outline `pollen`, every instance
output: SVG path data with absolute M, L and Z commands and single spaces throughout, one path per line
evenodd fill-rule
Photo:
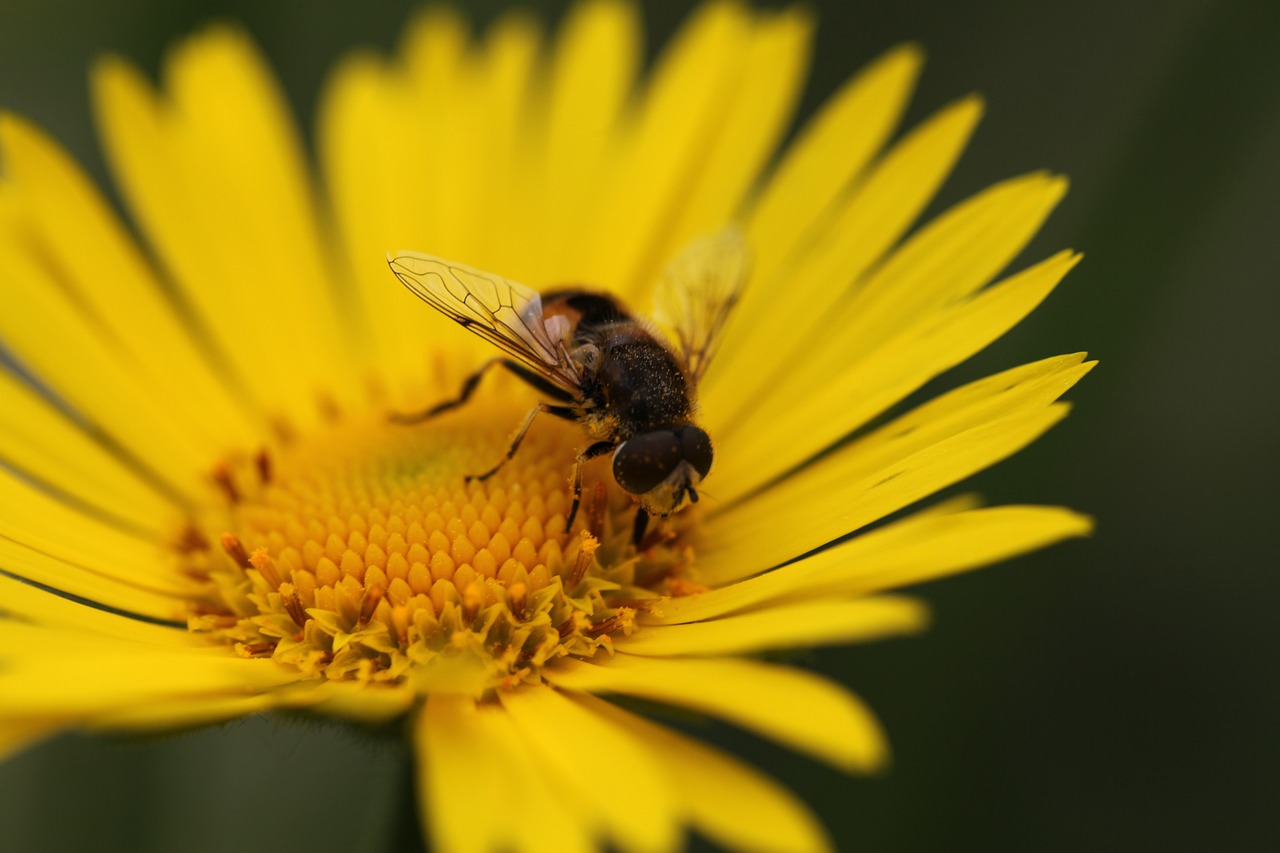
M 581 432 L 571 424 L 544 422 L 533 429 L 516 455 L 485 482 L 468 478 L 502 458 L 520 410 L 455 413 L 412 428 L 389 423 L 385 416 L 327 424 L 319 435 L 291 438 L 276 448 L 218 461 L 210 469 L 211 492 L 219 502 L 175 537 L 173 552 L 184 574 L 205 580 L 206 595 L 188 604 L 188 626 L 246 657 L 268 657 L 307 678 L 363 681 L 371 684 L 432 683 L 418 676 L 442 665 L 467 664 L 482 691 L 538 679 L 541 667 L 565 655 L 590 657 L 633 628 L 636 610 L 672 584 L 681 552 L 654 536 L 639 555 L 630 541 L 632 504 L 623 492 L 602 479 L 608 469 L 595 467 L 573 528 L 565 525 L 572 503 L 570 476 Z

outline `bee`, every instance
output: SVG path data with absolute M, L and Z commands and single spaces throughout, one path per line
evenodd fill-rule
M 566 524 L 571 527 L 581 502 L 583 467 L 589 460 L 612 453 L 612 478 L 638 504 L 632 538 L 638 548 L 651 515 L 664 518 L 699 500 L 698 489 L 712 468 L 713 442 L 696 422 L 696 393 L 733 306 L 738 302 L 748 269 L 746 242 L 736 229 L 728 229 L 693 244 L 667 267 L 658 288 L 656 317 L 671 335 L 659 331 L 657 323 L 637 317 L 614 295 L 589 289 L 559 288 L 542 292 L 457 262 L 411 251 L 388 257 L 389 266 L 402 283 L 423 301 L 504 352 L 467 376 L 457 396 L 419 412 L 392 415 L 397 423 L 419 423 L 465 404 L 489 369 L 501 366 L 549 399 L 532 407 L 516 430 L 504 457 L 490 470 L 466 478 L 484 481 L 514 456 L 535 419 L 542 413 L 580 424 L 590 443 L 577 454 L 572 480 L 572 506 Z

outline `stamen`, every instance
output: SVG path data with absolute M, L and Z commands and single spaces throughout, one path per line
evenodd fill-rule
M 585 576 L 587 570 L 593 562 L 595 554 L 599 547 L 599 539 L 584 530 L 581 535 L 581 543 L 579 553 L 566 580 L 566 588 L 572 591 L 577 588 Z
M 209 550 L 209 541 L 197 527 L 191 524 L 183 525 L 178 535 L 175 547 L 181 554 L 190 554 Z
M 584 493 L 582 511 L 587 530 L 597 537 L 603 536 L 604 519 L 607 507 L 607 491 L 604 482 L 596 482 L 592 487 Z
M 317 399 L 317 405 L 322 417 L 329 423 L 335 423 L 341 419 L 341 411 L 337 402 L 334 397 L 326 393 L 321 393 Z
M 246 569 L 253 567 L 247 551 L 235 534 L 228 532 L 224 532 L 219 539 L 224 550 L 239 567 Z
M 249 562 L 261 575 L 271 589 L 279 589 L 281 582 L 267 549 L 259 546 L 248 558 Z M 243 552 L 243 546 L 236 542 L 236 546 Z
M 270 483 L 272 472 L 271 458 L 267 450 L 264 448 L 259 450 L 255 457 L 255 463 L 259 478 L 260 483 L 264 485 Z
M 383 600 L 385 590 L 380 587 L 374 587 L 366 590 L 365 594 L 361 603 L 359 622 L 361 626 L 366 625 L 372 618 L 377 607 Z
M 303 605 L 296 590 L 292 584 L 284 583 L 279 588 L 285 610 L 298 628 L 304 628 L 309 618 L 305 612 Z
M 228 502 L 234 505 L 240 502 L 241 497 L 234 481 L 230 466 L 225 462 L 219 462 L 213 467 L 212 476 L 215 483 L 223 492 L 227 498 Z

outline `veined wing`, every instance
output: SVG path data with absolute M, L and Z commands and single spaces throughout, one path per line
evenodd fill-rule
M 697 382 L 705 372 L 714 354 L 720 336 L 733 308 L 738 302 L 749 271 L 749 249 L 741 230 L 731 227 L 693 243 L 671 262 L 664 272 L 655 296 L 654 318 L 671 333 L 692 378 Z
M 392 271 L 409 290 L 444 315 L 498 347 L 556 385 L 577 396 L 580 392 L 580 374 L 578 365 L 568 356 L 568 322 L 563 318 L 545 319 L 539 293 L 525 286 L 463 264 L 416 252 L 405 252 L 387 258 Z

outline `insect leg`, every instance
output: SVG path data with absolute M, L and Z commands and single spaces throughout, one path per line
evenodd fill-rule
M 637 511 L 633 525 L 633 532 L 632 539 L 633 545 L 638 551 L 647 528 L 649 517 L 649 513 L 641 506 Z
M 581 501 L 583 467 L 587 461 L 615 450 L 616 444 L 608 441 L 599 441 L 589 446 L 578 455 L 575 466 L 573 485 L 573 500 L 571 510 L 566 523 L 566 532 L 571 528 Z
M 564 419 L 572 420 L 576 418 L 576 411 L 570 407 L 540 403 L 528 412 L 518 429 L 503 459 L 498 462 L 493 468 L 479 475 L 470 475 L 465 478 L 469 482 L 473 480 L 484 481 L 496 473 L 514 456 L 537 415 L 545 412 Z
M 390 420 L 396 424 L 409 425 L 420 423 L 464 404 L 473 394 L 485 374 L 494 366 L 500 366 L 537 390 L 552 398 L 565 402 L 573 402 L 573 397 L 561 388 L 549 382 L 518 363 L 505 358 L 494 358 L 487 361 L 464 380 L 460 392 L 456 397 L 421 411 L 404 413 L 395 412 L 390 415 Z

